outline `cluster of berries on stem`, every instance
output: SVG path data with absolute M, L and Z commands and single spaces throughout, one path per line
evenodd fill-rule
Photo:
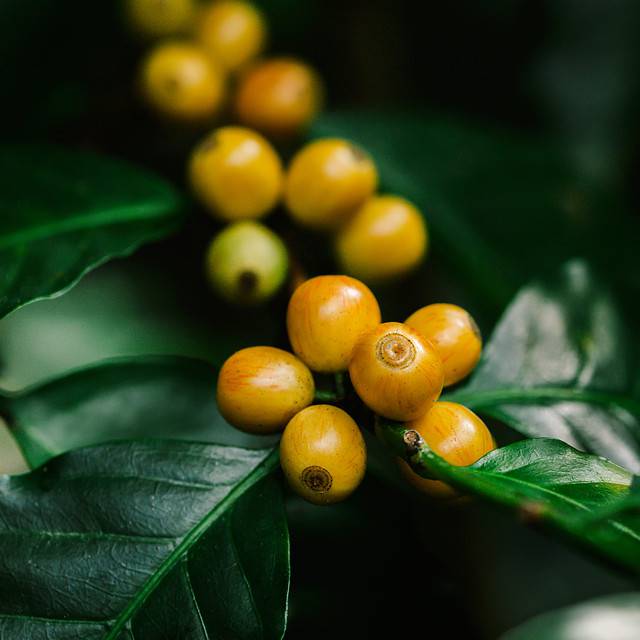
M 495 447 L 494 439 L 483 421 L 465 406 L 439 399 L 444 386 L 458 382 L 471 372 L 480 358 L 482 343 L 477 325 L 465 310 L 452 304 L 431 304 L 415 312 L 404 322 L 382 322 L 378 301 L 365 284 L 348 276 L 319 276 L 302 283 L 292 294 L 287 311 L 287 330 L 293 353 L 271 347 L 250 347 L 237 352 L 226 361 L 219 374 L 217 392 L 220 412 L 231 425 L 252 434 L 272 434 L 283 430 L 280 446 L 281 466 L 292 489 L 308 501 L 321 505 L 341 501 L 356 489 L 365 474 L 367 457 L 365 441 L 358 425 L 346 411 L 333 404 L 313 404 L 317 396 L 314 374 L 348 374 L 357 399 L 379 418 L 404 423 L 407 429 L 415 430 L 435 453 L 454 465 L 470 465 Z M 413 486 L 433 496 L 450 497 L 456 493 L 444 483 L 416 475 L 406 463 L 399 460 L 402 473 Z

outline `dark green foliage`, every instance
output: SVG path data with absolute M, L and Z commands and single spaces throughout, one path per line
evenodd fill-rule
M 268 476 L 278 461 L 270 451 L 174 442 L 146 441 L 81 449 L 54 460 L 28 475 L 4 479 L 0 505 L 2 557 L 0 568 L 0 636 L 9 639 L 91 640 L 183 638 L 280 638 L 284 630 L 289 575 L 287 527 L 278 483 Z
M 528 437 L 544 436 L 557 438 L 583 450 L 604 456 L 635 472 L 640 472 L 640 401 L 637 390 L 637 346 L 608 291 L 583 262 L 571 262 L 555 277 L 524 288 L 507 309 L 485 348 L 482 360 L 468 385 L 446 396 L 484 414 L 497 418 Z
M 526 440 L 492 451 L 472 466 L 464 467 L 453 466 L 437 455 L 424 443 L 417 449 L 406 450 L 403 441 L 406 431 L 401 425 L 384 424 L 381 429 L 382 437 L 396 452 L 410 460 L 415 471 L 427 477 L 440 479 L 466 492 L 515 510 L 529 524 L 555 529 L 578 544 L 591 549 L 608 559 L 636 572 L 640 572 L 640 521 L 634 516 L 624 512 L 614 512 L 603 518 L 592 518 L 628 495 L 633 476 L 626 470 L 603 458 L 580 452 L 557 440 L 545 439 Z
M 121 439 L 148 438 L 166 438 L 261 448 L 272 440 L 242 434 L 229 426 L 218 412 L 215 399 L 216 370 L 206 363 L 186 358 L 155 357 L 112 361 L 80 370 L 17 394 L 6 394 L 0 397 L 5 418 L 31 466 L 36 467 L 53 457 L 76 448 Z
M 180 197 L 171 186 L 143 170 L 92 154 L 72 152 L 50 147 L 28 146 L 4 146 L 0 151 L 0 317 L 31 301 L 59 294 L 71 286 L 86 272 L 111 258 L 129 254 L 142 244 L 159 238 L 175 230 L 182 217 Z

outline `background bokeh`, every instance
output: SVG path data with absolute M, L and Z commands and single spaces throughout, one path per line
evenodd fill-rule
M 454 3 L 389 0 L 260 0 L 271 24 L 271 52 L 299 55 L 318 67 L 327 85 L 328 109 L 423 110 L 488 130 L 499 128 L 549 140 L 571 158 L 573 169 L 589 187 L 602 191 L 628 219 L 631 227 L 613 228 L 603 240 L 613 262 L 634 270 L 638 243 L 617 243 L 617 237 L 637 228 L 640 94 L 640 4 L 634 0 L 462 0 Z M 351 501 L 327 510 L 289 498 L 293 573 L 289 638 L 404 636 L 427 633 L 435 637 L 491 638 L 537 612 L 632 587 L 626 578 L 484 506 L 447 511 L 370 477 Z M 4 388 L 16 389 L 82 364 L 117 355 L 148 353 L 188 354 L 221 363 L 235 348 L 249 344 L 282 342 L 285 293 L 265 308 L 249 314 L 225 306 L 210 293 L 202 273 L 201 256 L 217 225 L 195 207 L 184 229 L 175 237 L 145 248 L 131 258 L 99 268 L 63 298 L 31 304 L 0 322 L 0 382 Z M 184 187 L 184 159 L 201 132 L 168 129 L 155 122 L 136 101 L 134 75 L 143 48 L 123 27 L 115 0 L 1 0 L 0 5 L 0 69 L 2 73 L 0 135 L 3 141 L 48 141 L 126 158 L 155 170 Z M 487 336 L 502 309 L 497 298 L 490 301 L 434 251 L 425 268 L 398 287 L 380 292 L 386 319 L 398 319 L 417 306 L 441 299 L 469 305 Z M 544 265 L 547 248 L 539 238 L 556 234 L 553 222 L 540 231 L 524 203 L 509 214 L 532 240 L 520 250 L 523 262 Z M 640 281 L 637 269 L 614 283 L 632 321 L 639 317 L 635 287 Z M 309 249 L 311 271 L 331 270 L 330 253 L 320 240 L 305 235 L 295 239 Z M 508 187 L 508 175 L 488 176 L 496 201 Z M 566 259 L 584 251 L 566 242 Z M 513 253 L 505 234 L 500 251 Z M 278 213 L 272 224 L 284 225 Z

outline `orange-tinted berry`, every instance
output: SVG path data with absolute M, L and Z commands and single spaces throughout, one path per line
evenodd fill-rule
M 441 361 L 433 346 L 420 334 L 406 325 L 396 322 L 382 323 L 362 336 L 355 346 L 349 366 L 349 372 L 354 388 L 364 403 L 377 414 L 393 420 L 402 421 L 412 420 L 423 416 L 435 403 L 442 391 L 444 375 Z
M 306 500 L 315 504 L 328 504 L 338 502 L 349 496 L 358 486 L 364 476 L 366 465 L 366 451 L 364 439 L 357 425 L 347 413 L 336 407 L 329 405 L 315 405 L 305 409 L 292 418 L 286 427 L 280 443 L 280 455 L 281 465 L 289 484 L 293 490 Z
M 445 374 L 445 385 L 453 385 L 465 377 L 474 369 L 480 358 L 482 349 L 482 340 L 479 328 L 469 313 L 461 307 L 452 304 L 436 303 L 422 308 L 411 315 L 405 323 L 418 331 L 431 342 L 438 352 L 443 362 Z
M 281 430 L 294 415 L 313 401 L 315 389 L 313 378 L 308 367 L 291 353 L 272 347 L 250 347 L 236 352 L 224 364 L 220 371 L 217 386 L 217 396 L 218 408 L 223 416 L 230 424 L 243 431 L 256 434 L 269 434 Z
M 346 370 L 354 347 L 361 335 L 379 324 L 381 316 L 379 306 L 373 293 L 361 282 L 346 276 L 318 276 L 306 281 L 296 289 L 290 300 L 287 312 L 287 326 L 290 341 L 294 351 L 312 370 L 329 373 Z
M 457 466 L 467 466 L 474 463 L 495 448 L 495 442 L 490 432 L 482 420 L 468 408 L 456 403 L 443 401 L 438 403 L 423 417 L 405 424 L 407 428 L 417 431 L 432 450 L 450 464 Z M 440 481 L 423 478 L 414 472 L 406 462 L 400 460 L 400 468 L 405 478 L 419 490 L 434 497 L 449 498 L 459 495 L 448 485 Z
M 296 135 L 304 131 L 320 110 L 322 99 L 322 86 L 318 76 L 312 68 L 297 60 L 286 58 L 277 58 L 259 62 L 243 74 L 239 81 L 235 98 L 235 111 L 239 121 L 245 125 L 259 130 L 271 137 L 284 138 Z

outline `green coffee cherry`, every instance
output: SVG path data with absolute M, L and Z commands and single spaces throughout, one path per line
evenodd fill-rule
M 206 257 L 206 270 L 208 278 L 215 290 L 224 298 L 232 303 L 249 305 L 264 302 L 275 294 L 285 281 L 288 270 L 288 257 L 286 248 L 279 236 L 262 224 L 252 221 L 242 221 L 228 226 L 214 238 L 208 249 Z

